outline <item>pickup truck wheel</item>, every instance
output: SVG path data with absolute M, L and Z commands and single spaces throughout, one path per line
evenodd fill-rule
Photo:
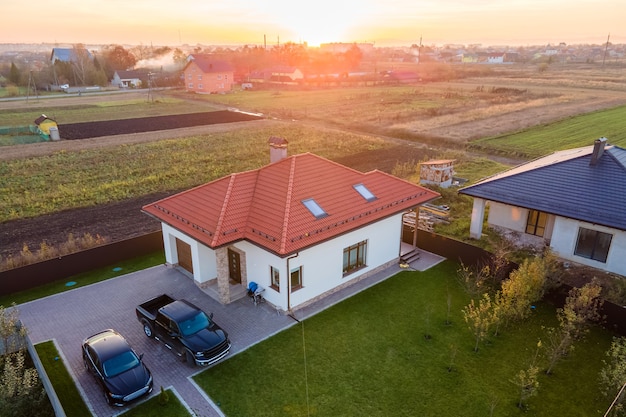
M 142 320 L 143 328 L 144 332 L 148 338 L 152 338 L 154 336 L 152 326 L 146 319 Z
M 186 349 L 185 351 L 184 360 L 189 366 L 195 366 L 195 360 L 194 356 L 191 351 L 190 351 Z

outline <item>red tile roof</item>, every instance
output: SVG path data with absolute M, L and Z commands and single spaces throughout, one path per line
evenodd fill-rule
M 144 211 L 212 248 L 216 248 L 240 240 L 247 240 L 281 256 L 290 254 L 373 222 L 410 209 L 436 198 L 439 194 L 428 189 L 376 170 L 366 173 L 360 172 L 309 153 L 291 156 L 258 169 L 231 175 L 169 197 L 143 207 Z M 326 217 L 316 218 L 301 201 L 313 198 L 326 213 Z M 363 184 L 377 198 L 369 202 L 353 188 L 358 184 Z

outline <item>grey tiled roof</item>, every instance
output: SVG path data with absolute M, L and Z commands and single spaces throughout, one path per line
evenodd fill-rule
M 501 173 L 459 190 L 459 193 L 488 200 L 545 212 L 564 217 L 588 222 L 626 231 L 626 149 L 608 145 L 596 165 L 590 165 L 593 150 L 593 146 L 555 153 Z

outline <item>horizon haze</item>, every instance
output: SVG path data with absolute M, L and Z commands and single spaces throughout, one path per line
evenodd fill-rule
M 212 3 L 200 0 L 184 0 L 174 3 L 163 0 L 124 2 L 118 0 L 79 2 L 75 0 L 59 0 L 52 5 L 41 0 L 35 0 L 31 3 L 13 2 L 3 6 L 4 21 L 0 28 L 1 43 L 114 44 L 148 44 L 174 46 L 186 44 L 250 44 L 305 43 L 314 47 L 322 43 L 343 42 L 366 42 L 381 46 L 409 46 L 413 44 L 471 44 L 519 46 L 549 44 L 604 44 L 609 36 L 612 43 L 626 43 L 623 20 L 626 15 L 626 2 L 619 0 L 500 0 L 428 0 L 417 2 L 405 0 L 369 0 L 337 2 L 317 2 L 306 8 L 284 0 L 269 0 L 264 3 L 241 0 Z M 35 23 L 27 24 L 34 11 L 39 11 Z

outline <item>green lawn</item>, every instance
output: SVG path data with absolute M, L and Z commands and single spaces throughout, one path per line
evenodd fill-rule
M 557 122 L 540 126 L 519 132 L 481 139 L 472 142 L 469 147 L 491 153 L 499 153 L 507 155 L 515 155 L 527 158 L 533 158 L 545 155 L 555 151 L 592 145 L 594 140 L 601 137 L 607 137 L 610 144 L 626 147 L 626 105 L 616 108 L 595 112 L 573 117 Z
M 83 417 L 91 415 L 89 410 L 82 398 L 72 378 L 66 368 L 64 363 L 52 341 L 40 343 L 35 346 L 37 353 L 51 382 L 65 412 L 68 417 Z
M 19 304 L 34 300 L 80 287 L 92 284 L 133 272 L 138 271 L 161 264 L 165 263 L 165 256 L 163 251 L 158 252 L 124 261 L 109 266 L 75 275 L 62 280 L 57 281 L 38 287 L 4 296 L 0 296 L 0 306 L 8 307 L 14 303 Z M 76 284 L 68 286 L 69 281 Z
M 242 416 L 488 416 L 492 405 L 496 416 L 517 416 L 524 413 L 516 407 L 519 391 L 510 381 L 521 370 L 527 368 L 535 353 L 538 340 L 544 332 L 543 326 L 556 326 L 555 311 L 551 305 L 540 303 L 527 322 L 507 328 L 497 337 L 482 345 L 476 354 L 473 350 L 474 339 L 462 319 L 461 310 L 470 300 L 455 280 L 457 264 L 446 262 L 426 272 L 404 272 L 325 311 L 197 375 L 194 379 L 229 417 Z M 538 395 L 530 399 L 527 416 L 602 416 L 610 402 L 599 394 L 596 383 L 602 359 L 611 342 L 611 333 L 595 328 L 584 342 L 580 342 L 572 355 L 558 364 L 550 377 L 541 373 Z M 446 325 L 448 293 L 451 298 L 450 325 Z

